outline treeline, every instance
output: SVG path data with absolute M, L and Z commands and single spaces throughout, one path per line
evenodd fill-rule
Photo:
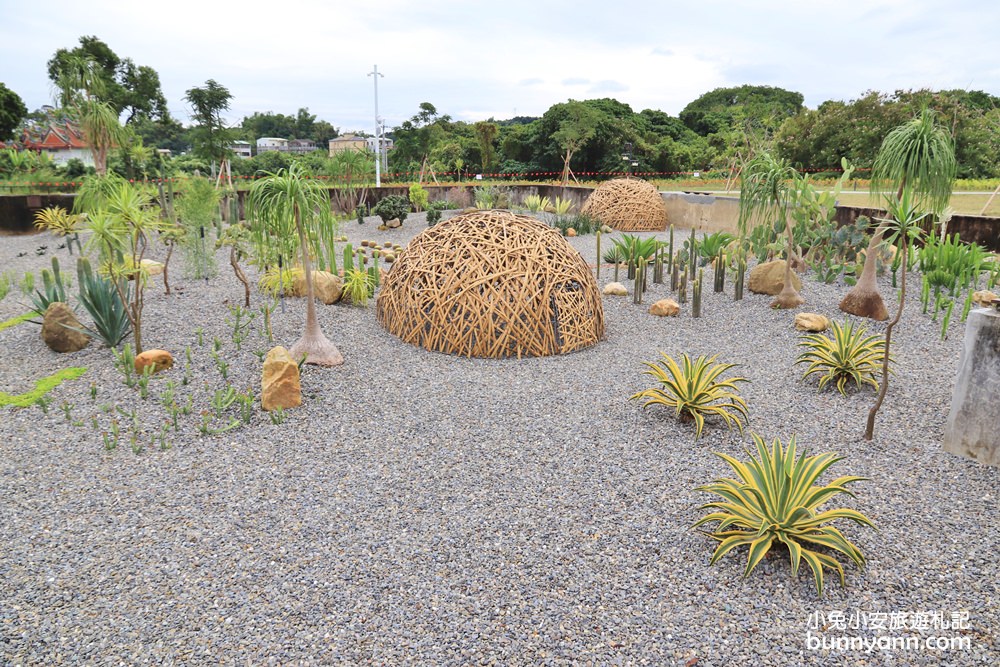
M 676 117 L 655 109 L 636 110 L 612 98 L 559 102 L 541 116 L 472 122 L 456 121 L 429 102 L 421 103 L 413 116 L 387 133 L 394 142 L 387 172 L 511 175 L 549 179 L 554 175 L 591 174 L 627 171 L 662 175 L 710 172 L 735 173 L 751 157 L 765 148 L 802 170 L 836 171 L 843 156 L 859 170 L 868 169 L 887 131 L 930 107 L 955 139 L 960 178 L 1000 178 L 1000 98 L 985 92 L 964 90 L 869 92 L 851 101 L 826 101 L 815 110 L 804 108 L 802 94 L 774 87 L 746 85 L 713 90 L 692 101 Z M 81 37 L 75 49 L 59 49 L 48 63 L 48 76 L 60 95 L 60 108 L 27 113 L 18 95 L 0 84 L 0 140 L 14 138 L 24 117 L 44 123 L 47 115 L 78 112 L 83 102 L 100 102 L 125 130 L 119 145 L 123 166 L 111 165 L 131 176 L 144 160 L 141 149 L 165 148 L 182 157 L 177 166 L 185 171 L 219 162 L 233 140 L 255 141 L 262 137 L 313 140 L 319 151 L 309 159 L 321 167 L 329 139 L 339 136 L 337 127 L 300 107 L 295 115 L 258 111 L 235 124 L 223 122 L 232 97 L 224 86 L 209 79 L 204 89 L 192 88 L 184 100 L 208 99 L 207 107 L 195 110 L 195 122 L 187 127 L 169 115 L 156 70 L 123 58 L 97 37 Z M 262 155 L 233 166 L 240 172 L 281 165 L 291 158 Z
M 609 98 L 555 104 L 540 117 L 466 123 L 438 115 L 433 105 L 425 103 L 418 114 L 392 131 L 395 147 L 389 160 L 393 171 L 416 171 L 423 167 L 447 172 L 470 171 L 499 174 L 561 173 L 568 149 L 572 152 L 570 167 L 574 173 L 630 171 L 663 174 L 733 170 L 758 151 L 767 147 L 800 169 L 836 172 L 843 156 L 859 169 L 868 169 L 887 131 L 918 114 L 925 105 L 937 112 L 941 123 L 949 128 L 955 140 L 961 178 L 991 178 L 1000 176 L 1000 98 L 980 91 L 898 91 L 892 94 L 869 92 L 854 101 L 827 101 L 815 110 L 806 109 L 800 93 L 770 87 L 743 86 L 713 90 L 687 105 L 676 118 L 652 108 L 636 112 L 628 105 Z

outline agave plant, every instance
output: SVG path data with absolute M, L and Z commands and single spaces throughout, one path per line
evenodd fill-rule
M 650 369 L 645 373 L 655 378 L 662 385 L 633 394 L 630 399 L 647 399 L 642 407 L 647 408 L 651 405 L 663 405 L 675 409 L 676 416 L 682 421 L 694 421 L 696 425 L 695 440 L 699 438 L 702 432 L 706 415 L 720 415 L 730 429 L 735 425 L 742 434 L 743 425 L 748 419 L 748 411 L 745 401 L 738 394 L 736 383 L 749 381 L 741 376 L 720 381 L 720 375 L 736 364 L 715 363 L 717 355 L 708 358 L 701 356 L 693 360 L 685 353 L 680 364 L 661 351 L 663 359 L 656 362 L 643 362 Z
M 627 263 L 637 264 L 640 258 L 651 259 L 656 251 L 656 249 L 662 245 L 656 238 L 651 236 L 643 239 L 635 235 L 623 234 L 620 239 L 612 239 L 613 248 L 609 253 L 617 249 L 619 255 L 625 259 L 621 260 Z M 615 261 L 606 259 L 605 261 Z
M 91 316 L 94 323 L 94 329 L 84 328 L 84 332 L 100 340 L 109 348 L 115 348 L 131 331 L 132 325 L 125 306 L 131 297 L 131 283 L 123 278 L 106 279 L 93 271 L 87 258 L 80 258 L 77 262 L 77 269 L 79 293 L 78 299 Z M 116 288 L 115 279 L 119 283 Z
M 701 260 L 701 265 L 704 266 L 716 259 L 722 251 L 728 247 L 737 238 L 728 232 L 720 231 L 714 233 L 705 235 L 700 241 L 697 247 Z
M 832 337 L 820 333 L 805 336 L 799 345 L 806 348 L 794 363 L 809 363 L 803 379 L 813 374 L 820 374 L 819 389 L 822 390 L 829 382 L 836 382 L 837 389 L 842 395 L 846 395 L 845 387 L 850 380 L 858 387 L 869 384 L 877 391 L 879 387 L 875 374 L 880 373 L 885 352 L 885 340 L 877 335 L 869 335 L 864 327 L 855 328 L 851 320 L 842 325 L 835 322 L 831 323 Z
M 834 569 L 845 586 L 844 568 L 833 556 L 813 549 L 817 546 L 844 554 L 859 567 L 864 567 L 865 557 L 837 528 L 826 524 L 836 519 L 846 519 L 874 528 L 873 523 L 860 512 L 844 508 L 820 510 L 822 504 L 838 493 L 855 496 L 845 487 L 864 478 L 843 475 L 826 485 L 818 485 L 817 480 L 831 466 L 842 459 L 832 452 L 808 457 L 804 453 L 796 457 L 796 440 L 791 436 L 786 449 L 776 438 L 769 449 L 763 438 L 753 432 L 752 436 L 757 452 L 756 458 L 748 451 L 751 460 L 745 463 L 724 454 L 717 453 L 734 471 L 739 479 L 724 478 L 696 489 L 721 496 L 723 500 L 708 503 L 701 508 L 716 510 L 694 523 L 694 528 L 713 521 L 719 522 L 715 532 L 706 533 L 719 543 L 709 563 L 714 564 L 734 548 L 747 546 L 749 550 L 744 579 L 750 574 L 777 541 L 788 548 L 793 576 L 797 575 L 800 562 L 804 559 L 813 571 L 818 594 L 822 597 L 824 568 Z

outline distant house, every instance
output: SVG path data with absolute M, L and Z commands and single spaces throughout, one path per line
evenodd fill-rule
M 282 151 L 287 150 L 288 140 L 283 138 L 266 137 L 257 139 L 257 152 L 258 154 L 269 151 Z
M 331 157 L 340 152 L 351 150 L 369 150 L 367 138 L 359 137 L 353 134 L 347 134 L 328 141 L 329 156 Z M 372 148 L 375 146 L 373 142 Z
M 229 147 L 230 149 L 236 157 L 244 158 L 248 158 L 252 157 L 252 145 L 249 141 L 238 140 L 233 142 Z
M 393 139 L 383 136 L 381 142 L 383 151 L 388 152 L 394 148 Z M 368 150 L 374 154 L 376 151 L 376 140 L 373 136 L 366 139 L 366 141 Z
M 22 149 L 47 154 L 55 164 L 65 164 L 70 160 L 75 158 L 81 160 L 86 166 L 94 166 L 93 157 L 79 127 L 73 121 L 66 119 L 50 120 L 47 124 L 38 124 L 29 126 L 24 129 L 20 143 Z
M 309 140 L 297 139 L 295 140 L 289 140 L 285 149 L 289 152 L 300 154 L 310 153 L 318 149 L 314 141 Z

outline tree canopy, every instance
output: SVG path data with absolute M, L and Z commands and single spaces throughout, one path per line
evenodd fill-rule
M 231 133 L 227 128 L 221 114 L 230 108 L 231 94 L 229 90 L 214 80 L 209 78 L 203 88 L 192 88 L 186 91 L 185 100 L 192 105 L 192 117 L 198 125 L 192 129 L 192 141 L 195 154 L 208 160 L 221 162 L 228 153 L 232 138 Z
M 125 114 L 125 123 L 129 124 L 143 118 L 163 119 L 168 117 L 167 102 L 162 92 L 158 73 L 151 67 L 138 65 L 130 58 L 120 58 L 105 42 L 94 36 L 81 36 L 78 46 L 72 49 L 59 48 L 47 64 L 48 75 L 53 84 L 62 88 L 68 77 L 72 77 L 76 61 L 89 60 L 96 64 L 94 71 L 99 82 L 93 89 L 98 100 L 107 104 L 119 116 Z
M 6 140 L 15 137 L 15 131 L 19 126 L 27 114 L 27 109 L 19 95 L 0 82 L 0 140 Z

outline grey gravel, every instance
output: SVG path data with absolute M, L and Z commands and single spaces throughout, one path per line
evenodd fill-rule
M 108 350 L 95 344 L 70 356 L 49 352 L 32 323 L 0 331 L 0 389 L 19 394 L 41 377 L 69 365 L 87 366 L 87 374 L 54 390 L 48 416 L 37 407 L 0 409 L 0 663 L 15 665 L 94 664 L 751 665 L 994 665 L 1000 661 L 998 470 L 941 452 L 941 441 L 964 329 L 956 316 L 946 341 L 912 296 L 893 342 L 897 369 L 872 442 L 860 438 L 874 395 L 870 389 L 841 397 L 800 379 L 792 313 L 768 309 L 769 297 L 705 293 L 703 317 L 653 318 L 645 309 L 669 290 L 652 284 L 641 308 L 626 298 L 604 298 L 607 339 L 591 349 L 553 359 L 469 360 L 432 353 L 404 344 L 378 327 L 373 310 L 340 305 L 319 308 L 321 325 L 347 358 L 340 369 L 305 369 L 305 403 L 278 426 L 257 406 L 250 424 L 218 435 L 202 436 L 196 427 L 222 381 L 209 351 L 218 337 L 235 388 L 259 390 L 261 363 L 254 352 L 269 349 L 258 322 L 242 351 L 236 351 L 224 318 L 243 294 L 220 250 L 220 276 L 208 282 L 185 280 L 175 257 L 172 297 L 154 280 L 147 293 L 145 342 L 174 352 L 179 366 L 153 381 L 149 400 L 123 385 Z M 870 560 L 864 572 L 846 564 L 847 588 L 828 577 L 826 596 L 819 599 L 806 566 L 793 578 L 785 554 L 777 552 L 744 581 L 745 551 L 708 566 L 714 542 L 690 528 L 711 496 L 694 489 L 730 472 L 713 450 L 741 456 L 748 439 L 711 421 L 700 441 L 665 410 L 644 411 L 627 397 L 649 385 L 641 364 L 662 352 L 718 355 L 753 382 L 744 386 L 753 429 L 769 438 L 797 435 L 801 447 L 845 456 L 831 473 L 868 477 L 837 504 L 862 510 L 880 529 L 842 526 Z M 834 611 L 970 613 L 970 650 L 814 651 L 805 642 L 809 613 Z M 17 274 L 46 267 L 58 241 L 47 235 L 2 238 L 0 266 Z M 169 378 L 180 384 L 187 345 L 193 354 L 192 382 L 176 391 L 194 407 L 162 451 L 155 439 L 168 415 L 158 400 Z M 417 214 L 396 231 L 344 223 L 349 238 L 403 243 L 425 226 Z M 805 281 L 806 310 L 840 318 L 836 306 L 846 287 Z M 276 342 L 291 346 L 302 328 L 304 300 L 292 298 L 274 320 Z M 105 452 L 100 433 L 110 429 L 109 404 L 120 406 L 121 445 Z M 25 300 L 15 289 L 0 304 L 0 321 L 23 313 Z M 133 453 L 128 436 L 134 407 L 142 453 Z M 593 263 L 594 236 L 570 240 Z M 239 414 L 232 408 L 212 426 L 221 427 Z M 59 407 L 71 403 L 72 423 Z

